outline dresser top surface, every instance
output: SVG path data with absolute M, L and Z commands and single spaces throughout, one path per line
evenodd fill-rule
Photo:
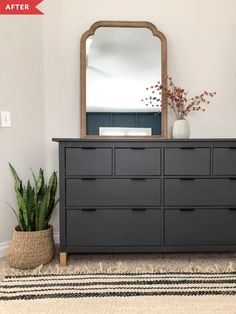
M 236 142 L 236 138 L 199 138 L 179 139 L 169 139 L 171 138 L 163 139 L 139 138 L 128 138 L 120 139 L 122 138 L 117 139 L 113 138 L 99 138 L 95 139 L 83 138 L 52 138 L 52 141 L 57 142 L 117 142 L 115 141 L 122 142 L 172 142 L 221 142 Z

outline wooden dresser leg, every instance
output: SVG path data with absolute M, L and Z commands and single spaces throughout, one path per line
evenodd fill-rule
M 67 266 L 68 257 L 68 253 L 66 252 L 60 252 L 59 259 L 60 266 L 64 266 L 63 267 Z

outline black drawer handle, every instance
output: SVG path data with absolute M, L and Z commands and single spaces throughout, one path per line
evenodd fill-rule
M 229 147 L 229 149 L 236 149 L 236 147 Z
M 131 180 L 146 180 L 146 178 L 142 178 L 138 177 L 140 178 L 136 177 L 138 178 L 131 178 Z
M 197 148 L 195 147 L 180 147 L 180 149 L 187 150 L 192 150 Z
M 196 209 L 192 208 L 181 208 L 178 210 L 183 211 L 194 211 Z
M 132 211 L 146 211 L 146 208 L 132 208 Z
M 229 180 L 236 180 L 236 177 L 230 177 Z
M 227 208 L 231 211 L 236 211 L 236 208 Z
M 96 147 L 81 147 L 81 149 L 86 150 L 96 150 Z
M 143 147 L 132 147 L 131 150 L 145 150 L 147 148 Z
M 93 181 L 91 180 L 95 181 L 97 179 L 95 178 L 81 178 L 81 180 L 90 180 Z
M 88 212 L 96 211 L 96 209 L 94 208 L 85 208 L 80 210 L 85 211 L 90 211 Z
M 191 181 L 195 180 L 195 178 L 189 177 L 183 177 L 185 178 L 180 178 L 180 180 L 190 180 L 188 181 L 193 180 Z

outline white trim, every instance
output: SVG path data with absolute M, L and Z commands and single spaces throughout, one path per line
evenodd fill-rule
M 2 242 L 4 243 L 0 243 L 0 257 L 5 257 L 7 249 L 10 243 L 11 242 Z
M 55 244 L 59 244 L 60 242 L 60 233 L 59 232 L 55 232 L 53 233 L 54 237 L 54 240 Z
M 5 257 L 6 253 L 10 243 L 10 241 L 6 242 L 0 243 L 0 258 L 3 257 Z M 54 232 L 54 238 L 55 244 L 59 244 L 60 240 L 60 236 L 59 232 Z

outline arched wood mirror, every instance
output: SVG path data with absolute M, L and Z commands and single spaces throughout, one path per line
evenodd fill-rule
M 166 100 L 164 96 L 160 95 L 162 99 L 162 105 L 158 107 L 147 105 L 141 100 L 149 97 L 148 92 L 146 88 L 155 84 L 159 81 L 165 87 L 167 83 L 167 42 L 165 37 L 153 24 L 148 22 L 101 21 L 92 25 L 90 29 L 84 33 L 81 39 L 81 135 L 82 138 L 99 138 L 97 137 L 120 138 L 128 137 L 135 138 L 163 138 L 167 137 L 167 113 Z

